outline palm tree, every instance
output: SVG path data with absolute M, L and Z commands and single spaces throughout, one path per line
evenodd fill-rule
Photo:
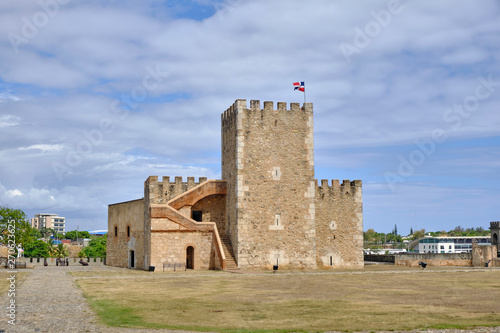
M 68 252 L 64 246 L 64 244 L 60 243 L 53 250 L 53 252 L 57 259 L 58 258 L 62 258 L 67 256 L 68 254 Z
M 68 252 L 62 243 L 60 243 L 55 247 L 53 252 L 56 258 L 56 266 L 58 262 L 61 266 L 64 266 L 64 261 L 62 258 L 67 256 L 68 254 Z
M 50 228 L 42 227 L 40 230 L 41 235 L 45 238 L 50 237 L 52 235 L 54 235 L 54 230 Z

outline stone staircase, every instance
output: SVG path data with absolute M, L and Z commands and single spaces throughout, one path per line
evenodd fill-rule
M 233 250 L 230 239 L 229 238 L 226 234 L 219 234 L 220 237 L 223 249 L 226 259 L 226 264 L 225 269 L 228 270 L 237 270 L 239 269 L 236 262 Z

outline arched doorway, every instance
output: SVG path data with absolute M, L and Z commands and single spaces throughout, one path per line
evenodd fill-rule
M 492 245 L 498 245 L 498 235 L 495 233 L 493 233 Z
M 188 246 L 186 250 L 186 268 L 189 269 L 194 269 L 194 249 L 192 246 Z

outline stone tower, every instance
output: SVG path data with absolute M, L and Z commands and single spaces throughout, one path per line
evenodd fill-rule
M 260 267 L 278 264 L 282 266 L 316 268 L 315 188 L 317 183 L 314 178 L 313 109 L 312 103 L 305 103 L 303 107 L 296 103 L 291 103 L 288 110 L 286 103 L 278 102 L 275 110 L 272 102 L 265 102 L 262 109 L 259 100 L 252 100 L 248 109 L 246 100 L 238 100 L 222 114 L 222 177 L 227 183 L 228 192 L 226 202 L 226 226 L 225 230 L 231 241 L 236 259 L 239 267 Z
M 491 232 L 491 244 L 497 246 L 497 248 L 500 244 L 499 245 L 500 229 L 500 222 L 498 221 L 493 221 L 495 222 L 490 222 L 490 228 L 489 228 Z
M 236 100 L 234 104 L 222 114 L 222 181 L 200 177 L 198 183 L 190 176 L 185 183 L 181 177 L 175 177 L 175 182 L 170 182 L 170 177 L 149 176 L 144 185 L 144 198 L 110 205 L 108 211 L 108 264 L 113 266 L 146 269 L 154 266 L 163 270 L 178 267 L 197 269 L 271 268 L 276 264 L 283 268 L 308 268 L 363 267 L 363 205 L 361 180 L 321 180 L 320 186 L 314 178 L 313 103 L 291 103 L 288 109 L 286 103 L 265 102 L 262 108 L 259 100 L 251 100 L 249 108 L 245 100 Z M 494 222 L 492 231 L 498 231 L 498 222 Z

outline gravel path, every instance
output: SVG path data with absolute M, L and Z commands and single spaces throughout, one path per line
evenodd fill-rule
M 106 327 L 99 323 L 97 318 L 87 303 L 80 290 L 75 284 L 75 279 L 67 272 L 80 270 L 89 271 L 109 271 L 118 270 L 123 271 L 123 269 L 106 266 L 75 266 L 63 267 L 49 266 L 47 267 L 38 267 L 32 270 L 22 270 L 29 273 L 20 286 L 16 283 L 15 297 L 10 297 L 8 292 L 0 298 L 1 304 L 5 304 L 4 313 L 0 318 L 0 333 L 33 332 L 53 332 L 62 333 L 71 332 L 138 333 L 182 332 L 178 331 L 147 329 L 131 329 Z M 495 328 L 479 328 L 470 331 L 449 329 L 450 330 L 428 330 L 424 332 L 455 333 L 473 332 L 478 333 L 500 333 L 500 327 Z M 15 325 L 8 324 L 9 304 L 11 299 L 15 299 Z M 406 331 L 406 333 L 423 332 L 420 330 Z
M 16 292 L 15 302 L 16 306 L 15 317 L 15 325 L 8 324 L 9 308 L 0 318 L 0 333 L 35 332 L 48 332 L 67 333 L 72 332 L 135 333 L 144 333 L 177 332 L 168 330 L 111 328 L 99 324 L 96 316 L 90 308 L 82 294 L 80 289 L 75 285 L 74 280 L 68 273 L 70 271 L 83 270 L 87 271 L 120 270 L 116 268 L 107 266 L 67 266 L 63 267 L 53 266 L 37 267 L 32 270 L 22 270 L 30 273 L 18 288 L 16 285 Z M 7 293 L 1 297 L 2 304 L 9 305 L 12 298 Z

